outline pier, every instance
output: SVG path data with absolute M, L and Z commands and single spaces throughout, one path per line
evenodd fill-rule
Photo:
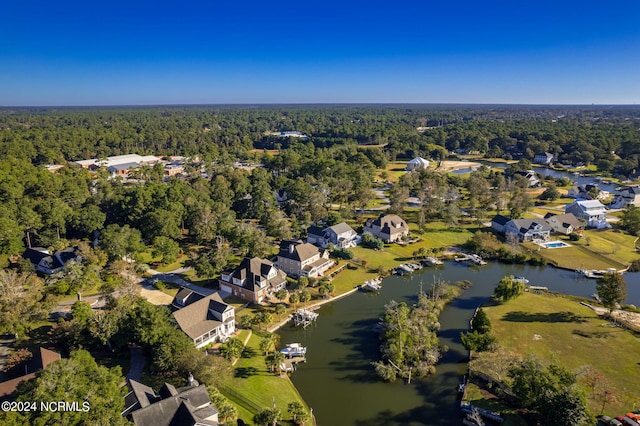
M 293 314 L 292 313 L 292 318 L 295 326 L 301 326 L 305 328 L 313 322 L 315 322 L 319 314 L 313 311 L 301 308 Z

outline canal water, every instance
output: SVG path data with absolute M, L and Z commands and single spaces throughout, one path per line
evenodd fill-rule
M 588 297 L 595 293 L 595 280 L 580 279 L 575 273 L 550 267 L 536 267 L 525 265 L 507 265 L 493 262 L 481 267 L 471 267 L 448 261 L 444 267 L 426 268 L 410 276 L 393 276 L 384 280 L 382 289 L 379 294 L 359 292 L 321 307 L 316 324 L 303 329 L 286 326 L 279 331 L 282 344 L 298 342 L 307 347 L 307 362 L 300 365 L 292 375 L 292 381 L 311 408 L 318 425 L 333 426 L 455 425 L 461 423 L 457 409 L 456 388 L 466 370 L 466 352 L 460 342 L 460 333 L 466 331 L 473 311 L 490 297 L 496 284 L 505 275 L 526 276 L 530 281 L 530 285 L 546 286 L 552 291 Z M 422 381 L 418 380 L 409 385 L 400 380 L 393 383 L 381 382 L 376 375 L 370 363 L 379 359 L 379 343 L 375 328 L 386 304 L 391 300 L 414 303 L 421 287 L 426 291 L 436 278 L 453 283 L 460 280 L 469 280 L 473 285 L 445 307 L 440 317 L 441 327 L 439 334 L 440 342 L 449 348 L 438 365 L 436 374 Z M 628 285 L 628 303 L 640 304 L 640 274 L 625 274 Z

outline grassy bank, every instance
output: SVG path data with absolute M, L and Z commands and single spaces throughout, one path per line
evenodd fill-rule
M 261 410 L 272 407 L 275 401 L 276 407 L 283 413 L 283 419 L 291 418 L 287 412 L 287 407 L 290 402 L 297 401 L 306 407 L 305 403 L 296 389 L 291 382 L 288 377 L 281 377 L 268 371 L 265 362 L 264 353 L 259 350 L 260 337 L 261 333 L 253 333 L 246 346 L 241 359 L 236 363 L 234 372 L 235 376 L 221 391 L 238 409 L 238 417 L 248 425 L 253 425 L 253 416 Z
M 590 309 L 575 301 L 552 295 L 526 293 L 516 299 L 500 305 L 485 308 L 498 340 L 499 349 L 493 353 L 478 353 L 470 365 L 473 370 L 483 372 L 496 379 L 508 382 L 507 371 L 512 360 L 532 355 L 547 363 L 557 363 L 578 374 L 587 398 L 589 409 L 594 414 L 600 414 L 602 402 L 584 382 L 583 372 L 590 366 L 600 372 L 606 379 L 618 401 L 606 405 L 605 414 L 618 415 L 632 409 L 640 392 L 640 383 L 637 379 L 640 339 L 635 335 L 600 318 Z

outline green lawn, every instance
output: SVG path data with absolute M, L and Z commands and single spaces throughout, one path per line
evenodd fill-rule
M 604 269 L 609 268 L 624 269 L 632 262 L 640 257 L 634 247 L 635 237 L 615 230 L 587 230 L 583 232 L 584 237 L 578 241 L 570 241 L 565 237 L 557 238 L 569 243 L 572 247 L 557 249 L 544 249 L 533 243 L 523 243 L 524 248 L 534 251 L 540 249 L 539 254 L 557 266 L 572 269 Z
M 618 327 L 613 327 L 609 322 L 597 317 L 593 311 L 575 301 L 553 295 L 525 293 L 524 295 L 501 305 L 485 307 L 485 311 L 492 322 L 493 333 L 497 336 L 499 348 L 497 352 L 475 354 L 471 365 L 472 369 L 483 371 L 496 378 L 507 380 L 508 361 L 514 358 L 533 355 L 546 362 L 552 362 L 560 364 L 572 371 L 579 371 L 590 365 L 604 375 L 617 396 L 618 402 L 606 406 L 605 413 L 613 417 L 631 409 L 637 401 L 637 397 L 640 393 L 640 383 L 637 379 L 639 370 L 638 357 L 640 350 L 640 339 L 630 332 Z M 585 386 L 590 411 L 595 414 L 599 414 L 602 401 L 594 398 L 590 390 Z
M 485 392 L 473 383 L 468 383 L 466 389 L 465 400 L 469 402 L 476 407 L 496 412 L 501 414 L 505 420 L 502 424 L 504 426 L 526 426 L 527 424 L 525 420 L 513 410 L 503 404 L 497 399 L 490 397 L 488 393 Z
M 290 402 L 297 401 L 306 407 L 305 403 L 289 379 L 281 377 L 267 371 L 263 355 L 258 348 L 261 338 L 258 333 L 253 333 L 245 349 L 245 353 L 235 366 L 235 377 L 221 391 L 238 409 L 239 418 L 249 425 L 253 425 L 253 415 L 263 409 L 272 407 L 274 400 L 278 409 L 282 411 L 284 420 L 291 418 L 287 412 L 287 407 Z

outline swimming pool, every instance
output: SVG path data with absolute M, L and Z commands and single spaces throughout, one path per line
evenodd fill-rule
M 559 248 L 570 247 L 570 245 L 564 242 L 560 241 L 551 241 L 547 242 L 539 243 L 539 245 L 545 248 Z

